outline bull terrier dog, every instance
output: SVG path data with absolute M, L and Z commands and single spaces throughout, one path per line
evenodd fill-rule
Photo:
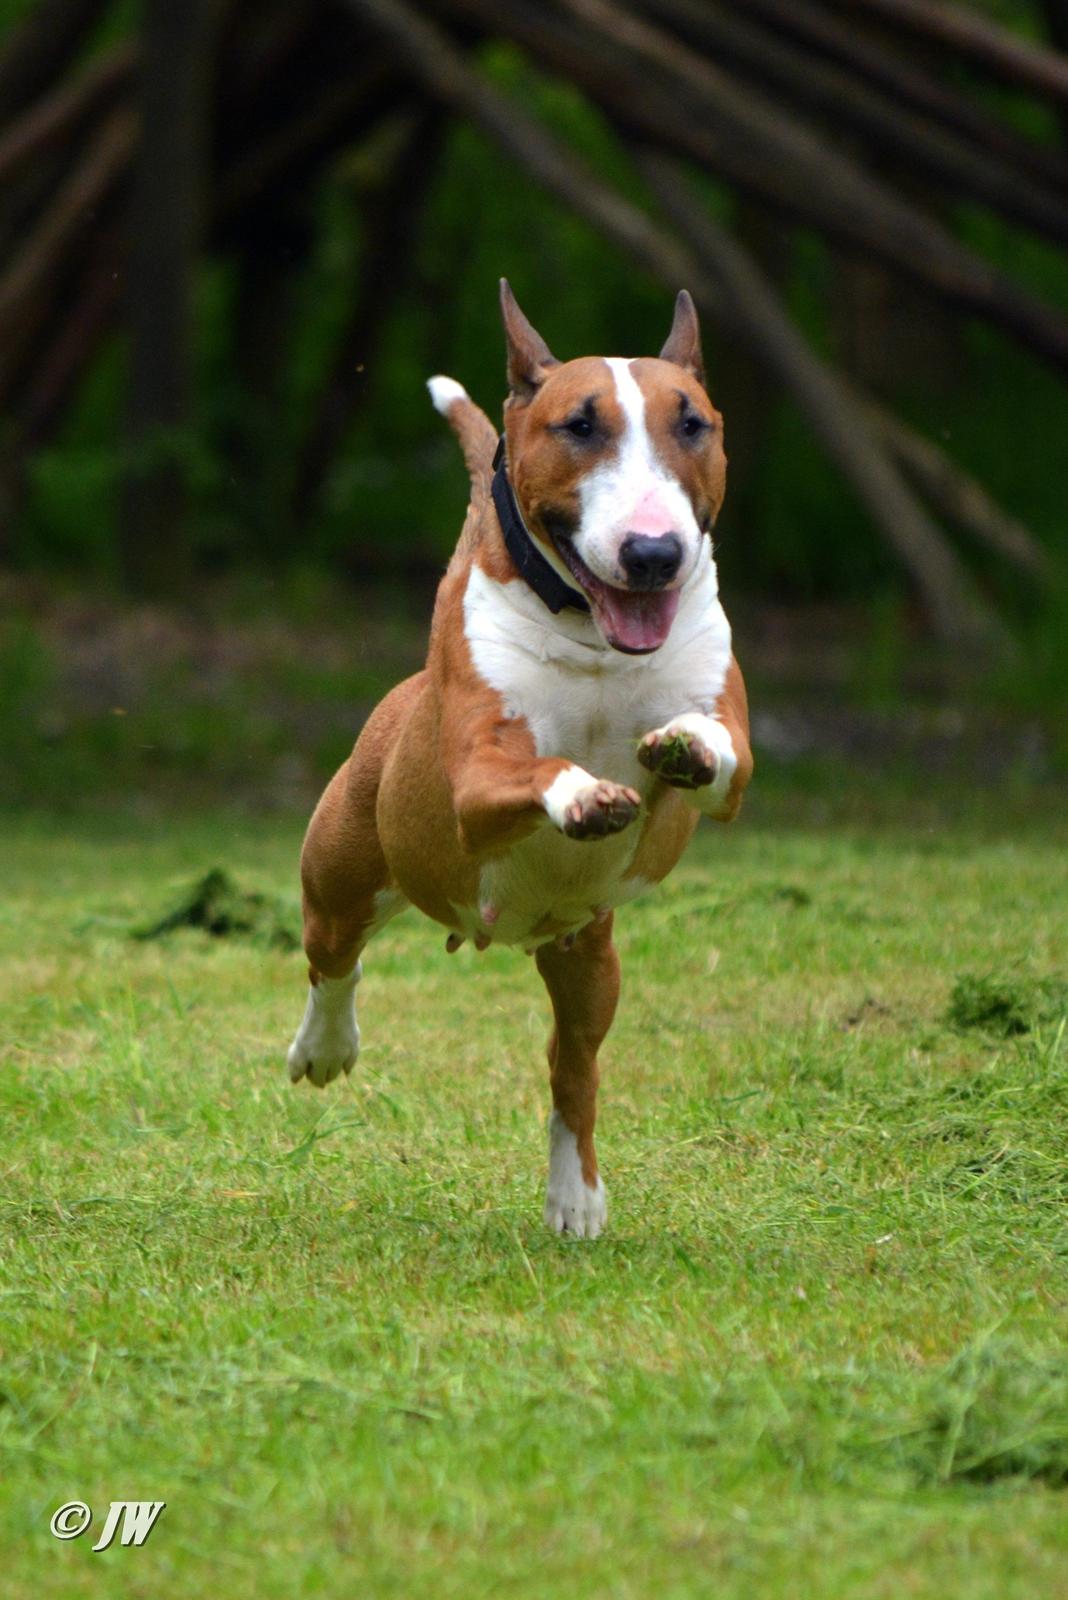
M 432 400 L 458 436 L 473 485 L 465 525 L 437 593 L 426 665 L 380 702 L 315 809 L 300 864 L 310 988 L 304 1017 L 288 1055 L 289 1076 L 321 1086 L 353 1067 L 360 1043 L 354 1004 L 364 946 L 409 903 L 447 929 L 447 948 L 515 944 L 533 954 L 550 996 L 555 1023 L 548 1046 L 552 1100 L 545 1221 L 556 1232 L 594 1239 L 606 1224 L 606 1200 L 594 1147 L 599 1048 L 613 1020 L 619 991 L 619 961 L 612 939 L 614 908 L 662 880 L 677 863 L 701 816 L 732 820 L 752 772 L 745 689 L 719 596 L 711 533 L 724 496 L 726 465 L 721 418 L 705 390 L 697 311 L 683 290 L 660 357 L 555 359 L 501 280 L 509 389 L 502 438 L 459 383 L 442 376 L 428 381 Z

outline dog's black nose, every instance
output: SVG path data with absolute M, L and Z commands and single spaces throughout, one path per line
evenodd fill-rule
M 659 535 L 629 534 L 620 548 L 620 563 L 627 576 L 630 589 L 650 592 L 659 589 L 671 582 L 678 573 L 682 560 L 682 543 L 675 533 Z

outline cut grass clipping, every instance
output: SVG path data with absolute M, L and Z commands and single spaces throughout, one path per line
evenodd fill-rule
M 180 894 L 173 908 L 153 923 L 131 930 L 131 937 L 140 941 L 160 939 L 182 928 L 200 929 L 214 938 L 241 938 L 271 948 L 288 951 L 299 948 L 299 941 L 292 925 L 292 915 L 281 899 L 261 892 L 242 890 L 223 869 L 214 868 Z
M 945 1019 L 951 1026 L 963 1030 L 974 1029 L 1005 1038 L 1026 1034 L 1043 1025 L 1054 1024 L 1068 1013 L 1068 979 L 1052 977 L 1032 981 L 1000 979 L 990 975 L 963 974 L 955 981 Z

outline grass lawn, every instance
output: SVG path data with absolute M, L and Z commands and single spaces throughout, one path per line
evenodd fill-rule
M 1068 928 L 1064 814 L 982 796 L 954 821 L 919 822 L 907 803 L 869 818 L 755 796 L 734 830 L 704 831 L 665 890 L 619 915 L 625 998 L 605 1051 L 599 1150 L 609 1196 L 609 1232 L 595 1245 L 558 1240 L 543 1229 L 546 1004 L 532 963 L 516 953 L 446 955 L 440 930 L 405 916 L 373 945 L 360 994 L 365 1051 L 352 1080 L 321 1093 L 285 1082 L 282 1055 L 304 1005 L 300 956 L 190 931 L 138 944 L 126 932 L 212 864 L 295 901 L 300 819 L 251 822 L 229 812 L 138 821 L 6 819 L 0 899 L 2 1246 L 0 1281 L 0 1587 L 8 1600 L 36 1597 L 502 1596 L 943 1597 L 994 1600 L 1068 1594 L 1068 1046 L 1064 1030 Z M 110 1500 L 167 1500 L 145 1546 L 91 1553 Z M 47 1531 L 53 1509 L 77 1497 L 96 1510 L 92 1537 L 60 1544 Z

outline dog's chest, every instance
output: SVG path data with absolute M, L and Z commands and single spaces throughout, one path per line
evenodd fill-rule
M 525 719 L 540 755 L 569 758 L 597 776 L 640 786 L 644 771 L 636 761 L 636 745 L 641 735 L 682 711 L 699 710 L 712 714 L 723 689 L 730 658 L 730 629 L 718 600 L 711 562 L 684 596 L 671 636 L 657 653 L 641 657 L 625 656 L 598 643 L 590 620 L 571 612 L 554 619 L 519 579 L 504 586 L 473 566 L 464 602 L 465 633 L 476 671 L 500 696 L 507 715 Z
M 508 715 L 525 719 L 540 755 L 567 758 L 597 778 L 628 784 L 646 796 L 654 779 L 636 760 L 640 736 L 685 710 L 713 711 L 723 688 L 730 656 L 730 631 L 716 596 L 714 576 L 688 596 L 671 636 L 655 657 L 628 657 L 596 645 L 591 625 L 577 618 L 545 622 L 539 602 L 519 583 L 502 586 L 474 567 L 465 599 L 465 630 L 475 669 L 499 693 Z M 483 870 L 479 907 L 463 908 L 466 931 L 489 931 L 496 942 L 532 944 L 584 925 L 600 909 L 617 905 L 642 890 L 643 881 L 627 874 L 641 833 L 640 821 L 610 839 L 594 842 L 569 840 L 548 823 Z M 486 929 L 481 914 L 488 905 L 497 919 Z

